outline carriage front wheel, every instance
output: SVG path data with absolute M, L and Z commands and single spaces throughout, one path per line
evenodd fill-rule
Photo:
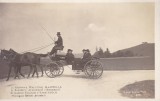
M 62 66 L 55 62 L 50 62 L 52 63 L 47 64 L 45 68 L 45 73 L 48 77 L 53 78 L 59 76 L 63 73 L 64 69 L 63 66 Z
M 103 72 L 103 70 L 102 63 L 100 61 L 96 60 L 91 60 L 87 62 L 84 67 L 84 71 L 85 75 L 89 78 L 96 79 L 102 76 Z

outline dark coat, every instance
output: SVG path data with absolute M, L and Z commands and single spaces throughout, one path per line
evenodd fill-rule
M 83 56 L 82 60 L 85 60 L 83 61 L 91 59 L 91 54 L 89 53 L 85 53 Z
M 56 44 L 56 46 L 63 46 L 63 40 L 61 36 L 59 36 L 57 41 L 55 42 Z
M 65 59 L 68 64 L 72 64 L 74 60 L 74 55 L 71 53 L 67 53 Z

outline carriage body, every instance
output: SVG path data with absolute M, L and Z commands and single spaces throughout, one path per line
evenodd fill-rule
M 81 58 L 75 58 L 73 63 L 72 66 L 72 70 L 83 70 L 84 68 L 85 67 L 81 66 Z
M 45 72 L 48 77 L 52 78 L 62 75 L 64 70 L 64 66 L 68 65 L 72 65 L 72 70 L 80 70 L 85 73 L 85 74 L 87 78 L 91 78 L 96 79 L 102 76 L 103 72 L 103 68 L 102 64 L 99 60 L 98 58 L 92 58 L 84 62 L 81 58 L 74 58 L 74 62 L 73 60 L 72 64 L 66 64 L 68 63 L 63 61 L 65 61 L 65 55 L 63 54 L 58 54 L 54 57 L 50 57 L 52 61 L 52 62 L 46 65 L 46 70 Z

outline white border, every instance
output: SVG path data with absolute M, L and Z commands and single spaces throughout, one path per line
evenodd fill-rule
M 160 16 L 160 0 L 156 0 L 155 7 L 155 96 L 156 100 L 159 100 L 160 101 L 160 18 L 159 20 Z
M 80 99 L 67 99 L 67 101 L 82 101 L 80 100 L 87 101 L 89 100 L 98 101 L 96 100 L 101 101 L 132 101 L 160 101 L 160 0 L 0 0 L 0 3 L 96 3 L 105 2 L 103 3 L 111 2 L 115 3 L 124 2 L 155 2 L 155 99 L 93 99 L 95 100 L 91 99 L 84 99 L 86 100 Z M 56 101 L 58 100 L 56 99 L 31 99 L 33 100 L 29 99 L 25 99 L 22 101 L 36 101 L 34 100 L 39 101 L 45 101 L 43 100 L 52 101 Z M 23 100 L 21 99 L 8 99 L 10 100 L 6 99 L 0 99 L 0 101 L 21 101 Z M 61 99 L 61 100 L 59 99 L 58 101 L 66 101 L 66 99 Z
M 155 0 L 0 0 L 0 2 L 8 3 L 12 3 L 10 2 L 15 3 L 94 3 L 94 2 L 96 3 L 101 2 L 105 2 L 103 3 L 108 2 L 116 2 L 114 3 L 121 2 L 155 2 Z

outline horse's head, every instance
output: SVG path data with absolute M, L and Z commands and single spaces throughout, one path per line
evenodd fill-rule
M 11 48 L 9 50 L 10 53 L 16 55 L 14 54 L 19 54 Z
M 1 52 L 1 58 L 4 60 L 8 59 L 9 57 L 10 52 L 8 50 L 2 49 Z
M 1 55 L 2 59 L 7 60 L 12 59 L 16 54 L 16 52 L 11 49 L 9 50 L 2 49 L 1 51 Z

